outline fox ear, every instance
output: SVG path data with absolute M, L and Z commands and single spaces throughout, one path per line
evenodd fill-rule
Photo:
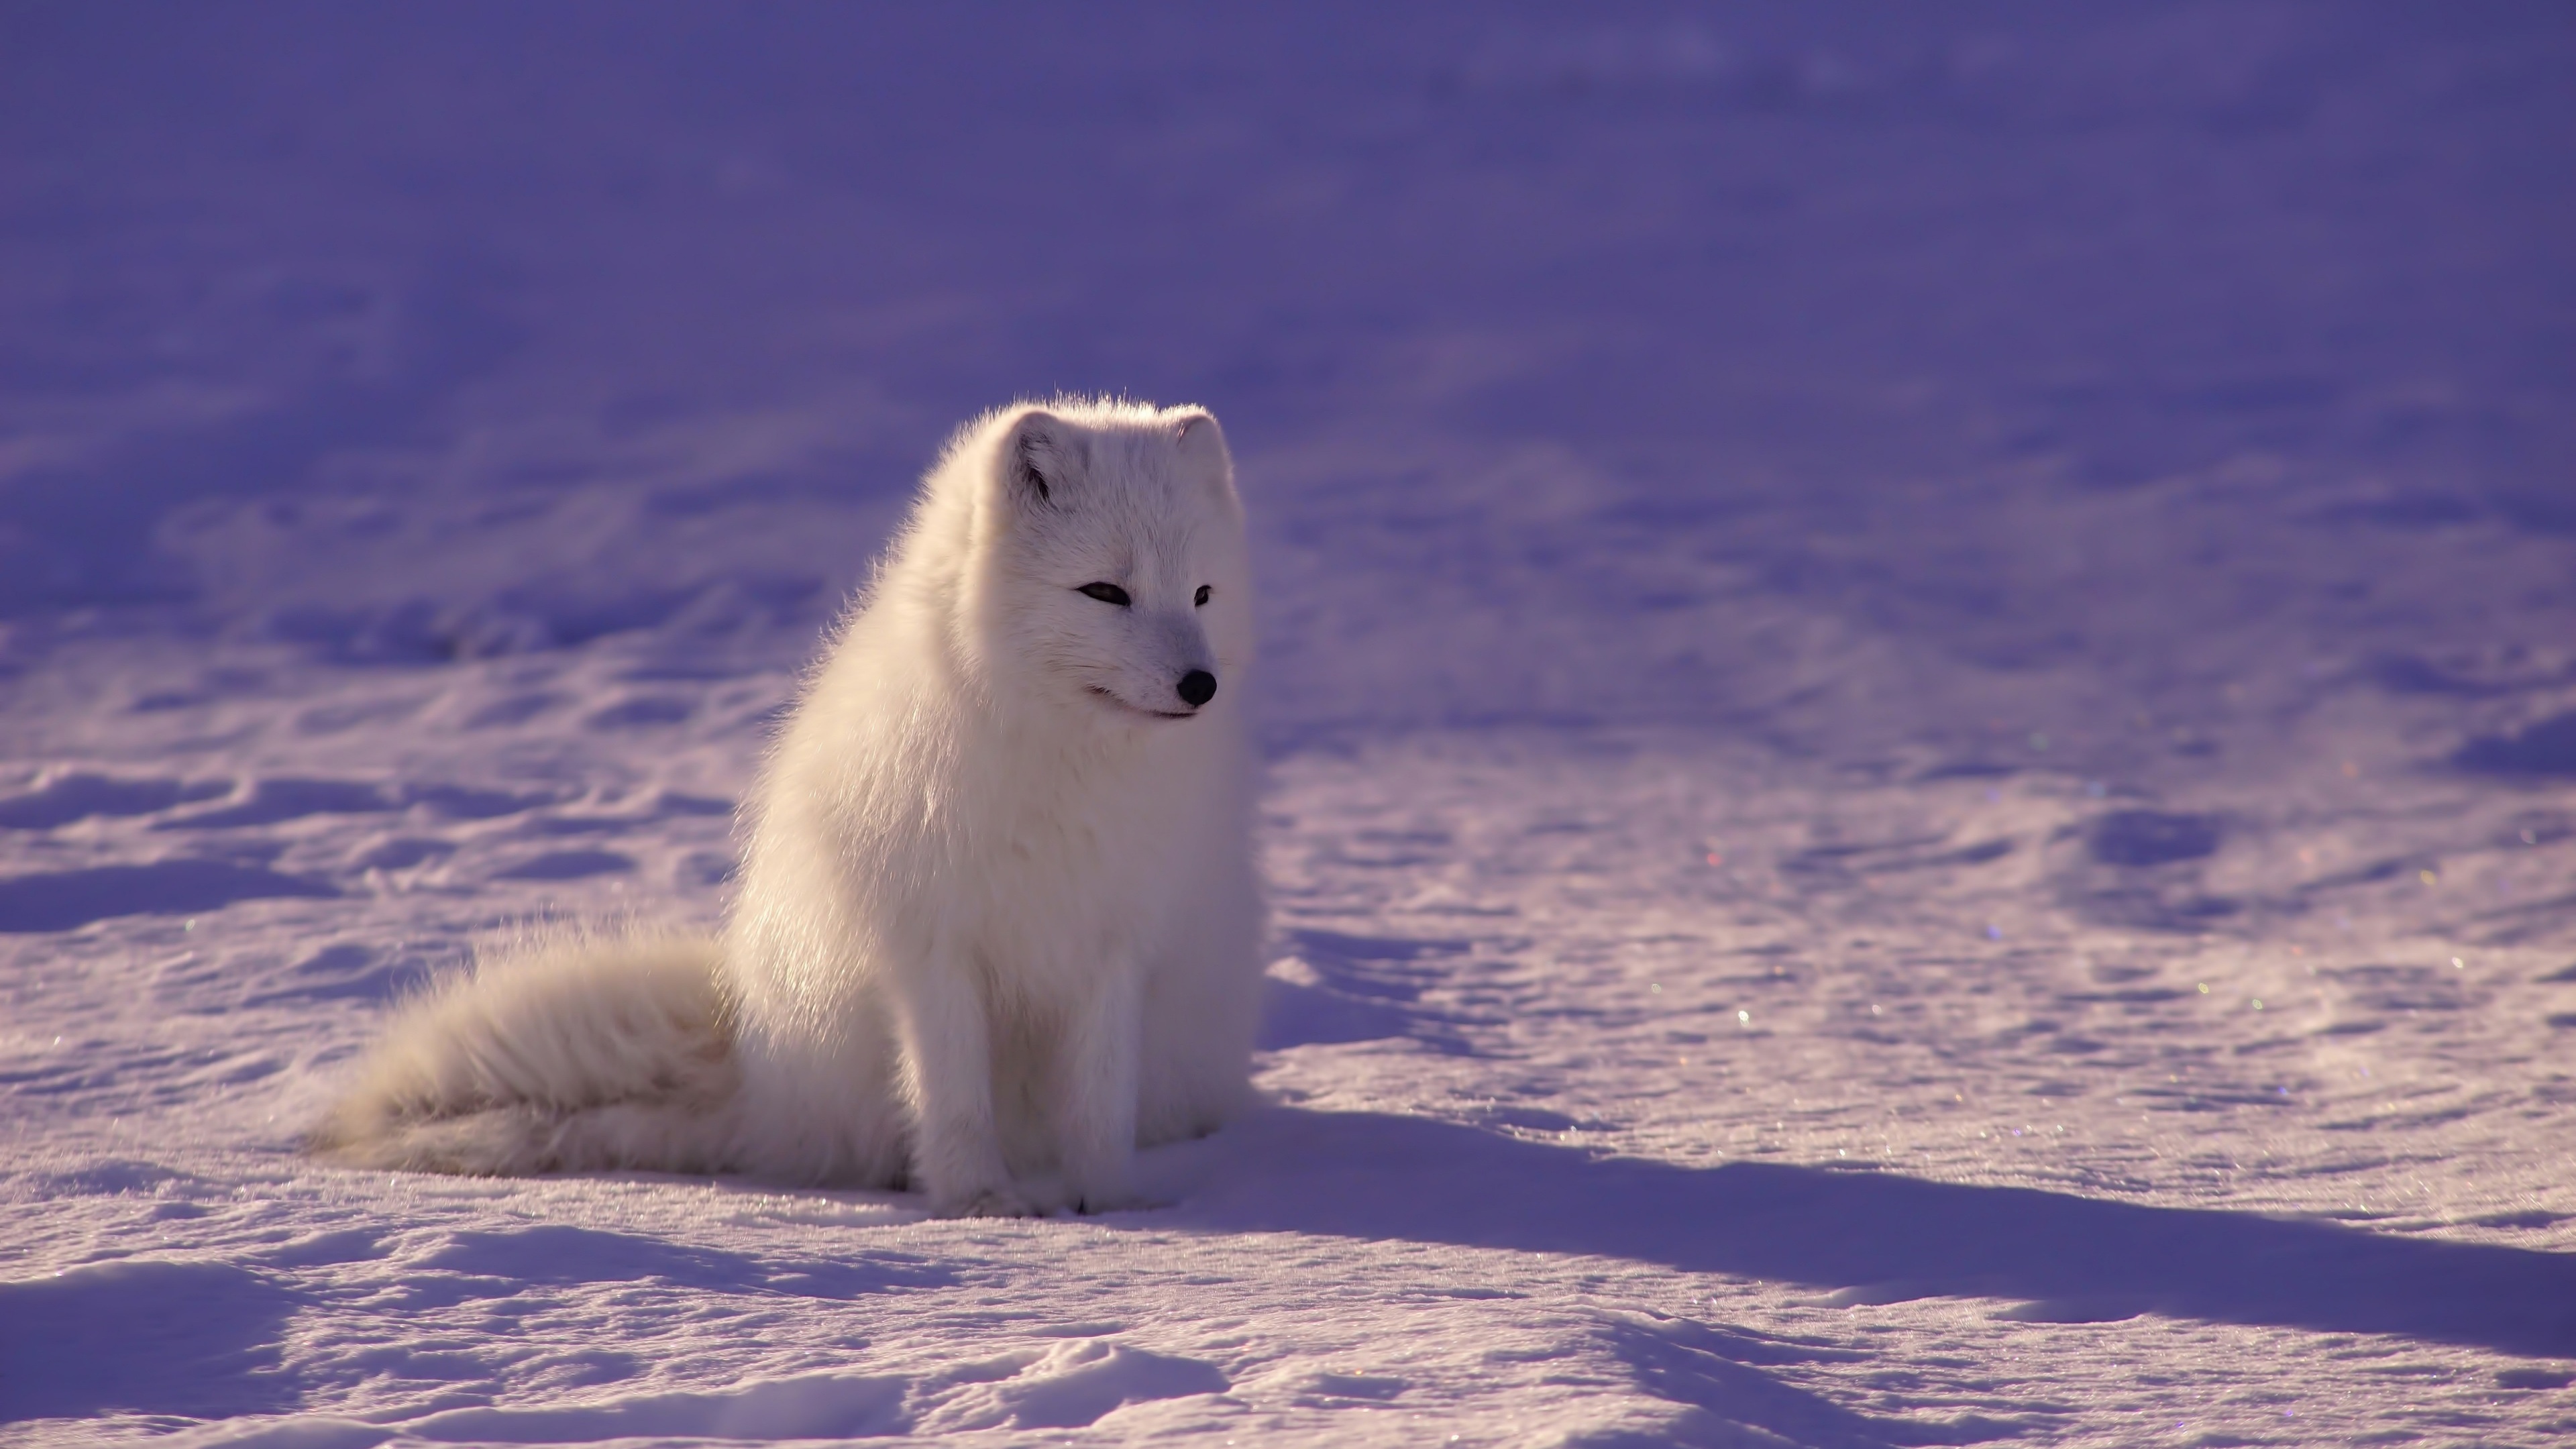
M 1230 452 L 1221 428 L 1214 416 L 1202 410 L 1194 410 L 1178 418 L 1174 440 L 1180 454 L 1203 468 L 1213 481 L 1222 489 L 1230 486 L 1232 470 Z
M 1023 505 L 1062 506 L 1065 488 L 1077 472 L 1081 455 L 1080 443 L 1063 420 L 1041 409 L 1032 409 L 1021 415 L 1006 434 L 999 453 L 1000 482 L 1005 492 Z

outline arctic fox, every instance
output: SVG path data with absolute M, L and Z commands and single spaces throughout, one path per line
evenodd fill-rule
M 1211 1131 L 1245 1098 L 1258 998 L 1262 910 L 1251 857 L 1252 777 L 1241 687 L 1253 653 L 1244 521 L 1221 428 L 1205 410 L 1061 398 L 998 410 L 964 425 L 925 479 L 909 522 L 805 684 L 748 801 L 742 881 L 720 939 L 641 936 L 570 941 L 493 963 L 406 1008 L 311 1145 L 356 1165 L 483 1174 L 612 1169 L 730 1172 L 795 1183 L 920 1187 L 942 1215 L 1002 1216 L 1131 1206 L 1134 1148 Z

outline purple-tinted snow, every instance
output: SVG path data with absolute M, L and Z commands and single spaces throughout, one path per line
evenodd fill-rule
M 2576 1420 L 2576 210 L 2576 22 L 2555 5 L 881 7 L 574 4 L 0 6 L 0 1198 L 0 1444 L 131 1437 L 321 1444 L 997 1435 L 1010 1442 L 1701 1443 L 2563 1441 Z M 391 998 L 542 918 L 712 921 L 732 862 L 727 814 L 792 678 L 949 426 L 993 402 L 1063 388 L 1211 405 L 1239 451 L 1265 596 L 1266 861 L 1278 924 L 1259 1116 L 1147 1164 L 1171 1207 L 1077 1223 L 938 1224 L 907 1198 L 652 1179 L 473 1182 L 316 1170 L 292 1148 Z

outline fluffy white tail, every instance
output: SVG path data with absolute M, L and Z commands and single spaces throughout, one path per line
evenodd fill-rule
M 739 1082 L 728 1005 L 719 981 L 720 946 L 708 937 L 643 936 L 568 939 L 492 960 L 404 1006 L 349 1092 L 311 1136 L 309 1148 L 324 1156 L 358 1166 L 482 1175 L 628 1169 L 700 1173 L 727 1170 Z

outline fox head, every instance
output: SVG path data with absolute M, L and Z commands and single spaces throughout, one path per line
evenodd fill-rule
M 1203 409 L 1062 401 L 1014 408 L 993 419 L 980 471 L 976 548 L 982 631 L 991 646 L 1007 651 L 1051 702 L 1136 728 L 1183 729 L 1200 715 L 1234 708 L 1252 652 L 1249 573 L 1242 512 L 1225 439 L 1215 418 Z

